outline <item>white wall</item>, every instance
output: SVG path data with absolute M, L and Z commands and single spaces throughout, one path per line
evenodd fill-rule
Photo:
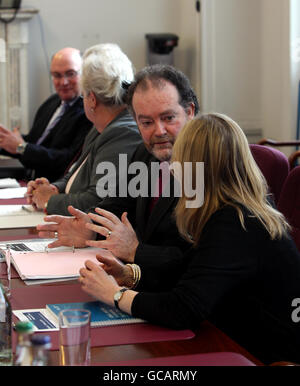
M 300 75 L 300 0 L 291 0 L 290 11 L 290 21 L 291 29 L 290 27 L 291 51 L 291 96 L 292 100 L 291 111 L 291 133 L 290 138 L 293 139 L 295 138 L 295 133 L 297 128 L 298 104 L 298 98 Z
M 167 32 L 179 35 L 179 45 L 175 50 L 175 64 L 187 74 L 195 82 L 195 67 L 194 63 L 195 53 L 195 0 L 59 0 L 23 0 L 22 7 L 35 7 L 41 12 L 30 23 L 30 35 L 31 41 L 29 49 L 30 73 L 30 114 L 31 120 L 38 106 L 50 94 L 49 79 L 44 75 L 48 72 L 45 60 L 41 30 L 41 24 L 44 32 L 46 54 L 49 58 L 56 51 L 65 46 L 72 46 L 77 47 L 83 51 L 91 45 L 104 42 L 114 42 L 120 45 L 123 50 L 131 59 L 138 70 L 146 64 L 146 40 L 144 36 L 147 33 L 159 33 Z
M 180 35 L 179 45 L 175 50 L 175 65 L 186 73 L 197 92 L 203 110 L 214 110 L 226 113 L 238 121 L 247 133 L 255 133 L 278 140 L 294 138 L 296 129 L 298 82 L 300 78 L 300 63 L 291 61 L 290 43 L 296 38 L 300 38 L 300 0 L 202 0 L 201 22 L 195 10 L 195 0 L 23 0 L 23 6 L 37 8 L 41 12 L 30 21 L 29 73 L 30 85 L 30 115 L 31 121 L 38 106 L 50 93 L 50 79 L 45 76 L 48 71 L 45 59 L 44 48 L 48 58 L 61 47 L 69 45 L 79 47 L 83 52 L 87 47 L 100 42 L 114 42 L 120 45 L 131 59 L 138 70 L 146 64 L 146 33 L 168 32 Z M 199 52 L 201 46 L 201 63 Z
M 202 99 L 205 110 L 214 110 L 228 114 L 238 122 L 248 135 L 249 140 L 254 141 L 263 137 L 272 138 L 276 140 L 287 140 L 295 138 L 296 129 L 298 84 L 300 76 L 300 0 L 202 0 L 204 4 L 203 22 L 202 85 Z M 291 42 L 298 38 L 298 57 L 296 61 L 292 61 Z M 283 148 L 288 155 L 292 149 Z
M 202 96 L 204 111 L 217 111 L 227 114 L 237 121 L 246 132 L 261 130 L 262 126 L 261 95 L 261 63 L 262 59 L 261 40 L 261 14 L 260 10 L 261 0 L 203 0 L 203 49 Z
M 262 0 L 262 13 L 263 17 L 262 34 L 262 48 L 263 52 L 262 73 L 262 96 L 263 122 L 264 136 L 270 138 L 280 141 L 292 138 L 293 129 L 291 103 L 292 105 L 291 92 L 290 41 L 290 4 L 289 0 Z

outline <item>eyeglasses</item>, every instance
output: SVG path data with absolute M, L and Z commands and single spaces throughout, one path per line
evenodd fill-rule
M 62 78 L 66 78 L 67 80 L 71 80 L 78 76 L 79 72 L 80 71 L 70 70 L 63 74 L 56 72 L 52 72 L 51 75 L 53 79 L 57 80 L 61 80 Z

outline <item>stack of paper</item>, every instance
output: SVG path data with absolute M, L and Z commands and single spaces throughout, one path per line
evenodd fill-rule
M 16 179 L 8 178 L 1 178 L 0 181 L 0 188 L 16 188 L 20 187 L 20 184 L 18 183 Z
M 0 205 L 0 229 L 20 228 L 29 227 L 35 227 L 40 224 L 45 222 L 43 220 L 45 216 L 44 212 L 35 211 L 31 205 Z
M 14 188 L 8 188 L 0 189 L 0 199 L 7 199 L 22 198 L 24 197 L 27 190 L 27 188 L 25 187 L 18 187 Z

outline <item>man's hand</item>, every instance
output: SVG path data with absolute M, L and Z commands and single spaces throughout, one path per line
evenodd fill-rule
M 107 249 L 115 256 L 121 260 L 129 263 L 134 261 L 135 253 L 139 243 L 136 234 L 127 217 L 127 212 L 122 213 L 121 220 L 111 212 L 98 208 L 94 210 L 100 215 L 89 213 L 88 215 L 92 220 L 101 225 L 92 224 L 91 222 L 86 224 L 86 228 L 100 234 L 106 238 L 106 240 L 95 241 L 91 240 L 87 241 L 85 245 Z
M 68 210 L 73 217 L 54 215 L 45 217 L 45 221 L 51 224 L 41 224 L 36 227 L 39 232 L 39 237 L 44 238 L 57 238 L 57 240 L 49 244 L 47 248 L 53 248 L 61 246 L 73 246 L 79 248 L 86 247 L 86 240 L 92 240 L 96 238 L 96 234 L 92 231 L 86 228 L 86 224 L 91 222 L 89 216 L 85 213 L 69 205 Z
M 19 128 L 15 128 L 11 131 L 0 125 L 0 147 L 12 154 L 16 154 L 17 146 L 20 144 L 25 142 L 19 130 Z

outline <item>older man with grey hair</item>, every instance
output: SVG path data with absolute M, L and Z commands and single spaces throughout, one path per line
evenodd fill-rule
M 80 97 L 80 91 L 79 84 L 82 60 L 79 50 L 71 47 L 67 47 L 58 51 L 53 57 L 51 63 L 51 72 L 52 80 L 56 93 L 48 98 L 40 107 L 37 112 L 30 132 L 26 135 L 22 135 L 17 127 L 12 130 L 12 131 L 0 125 L 0 141 L 1 153 L 19 159 L 26 169 L 26 178 L 45 177 L 51 181 L 61 177 L 72 160 L 79 151 L 86 135 L 89 131 L 92 125 L 90 121 L 85 116 L 83 108 L 83 103 Z

